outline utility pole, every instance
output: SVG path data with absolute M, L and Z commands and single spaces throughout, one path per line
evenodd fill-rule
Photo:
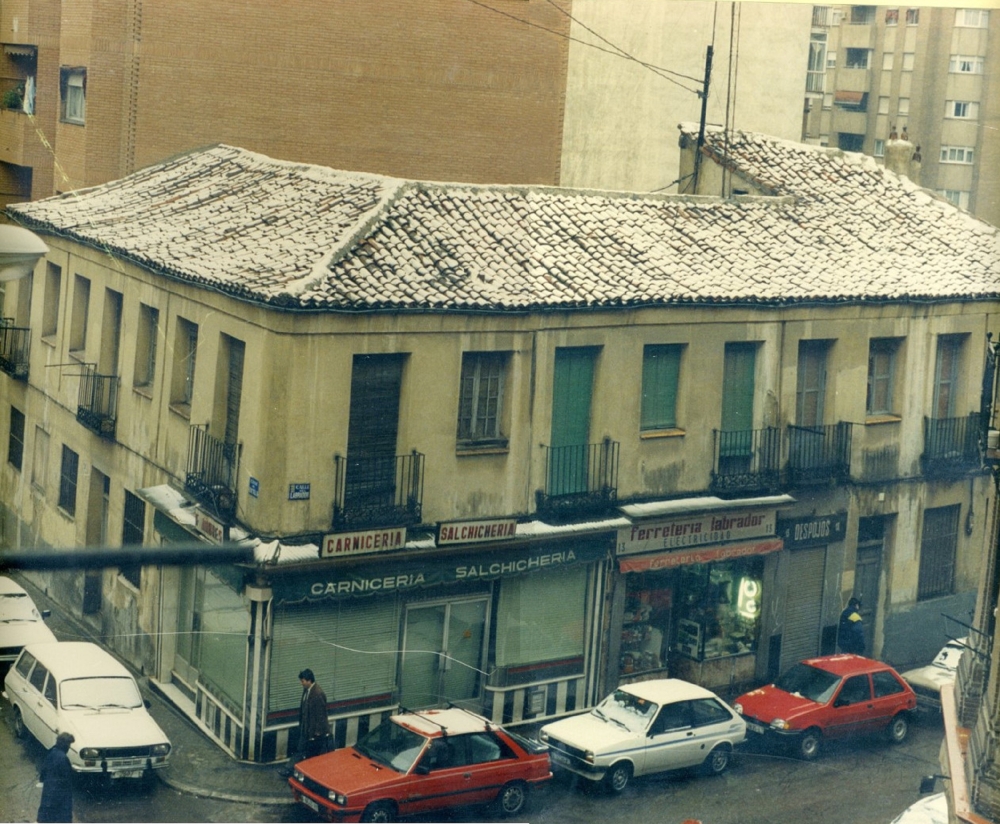
M 700 123 L 695 158 L 692 193 L 697 194 L 702 153 L 704 143 L 707 113 L 707 105 L 709 90 L 713 56 L 713 45 L 708 45 L 706 52 L 706 57 L 703 89 L 700 93 L 701 99 L 701 110 Z

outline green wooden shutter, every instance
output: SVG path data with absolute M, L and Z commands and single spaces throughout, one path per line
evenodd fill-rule
M 676 405 L 681 347 L 674 345 L 651 345 L 644 347 L 640 429 L 649 430 L 672 428 L 676 426 Z
M 566 348 L 556 350 L 553 389 L 551 437 L 548 486 L 550 495 L 563 495 L 586 491 L 588 487 L 588 454 L 589 428 L 595 348 Z
M 731 433 L 724 437 L 720 455 L 726 457 L 751 454 L 753 434 L 753 402 L 756 344 L 726 344 L 724 366 L 721 428 L 724 433 Z

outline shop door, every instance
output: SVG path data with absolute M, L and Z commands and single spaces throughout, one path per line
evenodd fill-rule
M 780 671 L 785 671 L 800 660 L 816 655 L 820 647 L 820 629 L 826 550 L 826 546 L 792 551 L 789 556 L 789 569 L 786 589 L 783 638 L 781 646 Z
M 551 450 L 548 469 L 548 489 L 550 495 L 564 495 L 588 491 L 588 447 L 595 350 L 590 348 L 563 348 L 556 350 L 554 371 L 551 428 Z
M 458 704 L 478 697 L 481 686 L 482 666 L 489 598 L 475 598 L 413 605 L 407 608 L 402 663 L 400 704 L 409 709 L 439 706 L 450 702 Z
M 861 599 L 862 605 L 860 611 L 865 638 L 865 654 L 873 655 L 874 630 L 877 617 L 877 609 L 879 601 L 879 586 L 883 548 L 883 534 L 884 526 L 882 518 L 861 519 L 856 560 L 854 595 Z

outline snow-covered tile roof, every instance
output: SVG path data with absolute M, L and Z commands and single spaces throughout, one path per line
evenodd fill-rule
M 716 158 L 726 149 L 726 164 L 776 197 L 722 199 L 578 191 L 538 187 L 424 183 L 284 162 L 223 144 L 169 160 L 108 184 L 40 201 L 8 206 L 9 214 L 28 227 L 73 238 L 168 275 L 256 301 L 315 310 L 499 310 L 700 303 L 996 298 L 999 291 L 1000 238 L 995 228 L 934 197 L 863 156 L 743 133 L 723 137 L 710 129 L 706 151 Z

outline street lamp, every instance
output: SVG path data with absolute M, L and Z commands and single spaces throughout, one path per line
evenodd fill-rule
M 25 277 L 32 272 L 39 259 L 50 250 L 39 237 L 25 228 L 8 224 L 0 224 L 0 282 L 14 280 Z

